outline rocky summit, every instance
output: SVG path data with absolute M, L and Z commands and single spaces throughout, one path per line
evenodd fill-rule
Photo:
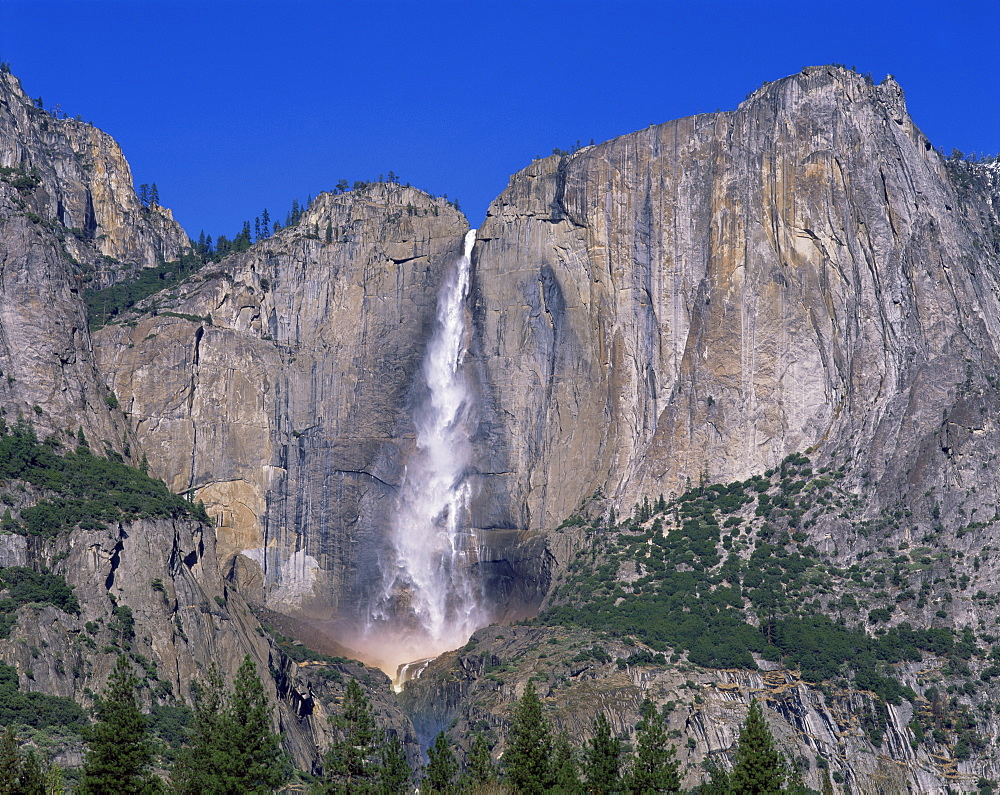
M 809 788 L 856 792 L 990 791 L 1000 778 L 995 678 L 1000 677 L 1000 490 L 994 472 L 1000 436 L 1000 168 L 995 161 L 943 156 L 909 117 L 900 85 L 824 65 L 764 85 L 732 111 L 692 116 L 533 162 L 513 176 L 464 250 L 469 223 L 453 203 L 392 181 L 324 192 L 275 229 L 218 252 L 190 240 L 157 198 L 137 195 L 122 151 L 103 131 L 37 108 L 10 73 L 0 74 L 0 376 L 2 495 L 0 660 L 15 670 L 19 687 L 91 706 L 121 653 L 144 675 L 143 710 L 186 709 L 213 661 L 231 676 L 246 653 L 256 662 L 294 765 L 320 777 L 349 679 L 361 682 L 383 728 L 400 739 L 412 764 L 443 729 L 465 765 L 480 735 L 500 759 L 527 684 L 538 690 L 548 720 L 578 743 L 591 738 L 599 711 L 619 737 L 634 740 L 646 699 L 663 715 L 688 788 L 731 766 L 751 698 L 761 703 L 779 746 Z M 478 621 L 468 644 L 412 666 L 397 698 L 382 671 L 418 630 L 433 641 L 423 595 L 440 590 L 444 622 Z M 71 588 L 40 599 L 17 601 L 25 571 Z M 448 552 L 422 569 L 406 557 L 421 532 L 429 551 L 446 535 Z M 80 738 L 45 739 L 69 767 L 80 763 Z M 435 498 L 414 502 L 414 482 Z M 454 274 L 466 251 L 467 283 Z M 463 465 L 456 478 L 439 458 Z

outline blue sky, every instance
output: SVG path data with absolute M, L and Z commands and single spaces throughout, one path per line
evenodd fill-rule
M 512 173 L 539 156 L 701 111 L 733 108 L 757 86 L 815 64 L 840 62 L 880 79 L 892 72 L 906 91 L 910 112 L 937 147 L 989 153 L 1000 152 L 1000 2 L 669 2 L 557 2 L 509 0 L 366 0 L 362 2 L 94 0 L 0 0 L 0 59 L 8 61 L 30 95 L 93 122 L 120 141 L 138 182 L 157 182 L 161 199 L 191 234 L 233 235 L 264 208 L 283 219 L 293 197 L 303 200 L 344 180 L 374 179 L 392 170 L 405 182 L 458 200 L 475 226 Z

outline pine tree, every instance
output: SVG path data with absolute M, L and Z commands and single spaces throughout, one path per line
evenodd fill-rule
M 639 793 L 654 792 L 658 793 L 663 792 L 673 793 L 681 791 L 679 768 L 674 747 L 667 744 L 667 734 L 663 719 L 652 702 L 646 699 L 641 707 L 641 719 L 637 727 L 635 757 L 626 780 L 628 790 Z
M 127 659 L 123 654 L 118 659 L 97 707 L 97 723 L 88 729 L 85 737 L 88 747 L 77 792 L 111 795 L 162 791 L 162 783 L 150 771 L 153 759 L 152 745 L 147 730 L 147 721 L 138 706 L 135 693 L 140 681 L 132 673 Z
M 221 768 L 227 790 L 233 792 L 267 792 L 277 787 L 287 778 L 285 761 L 278 736 L 271 731 L 271 707 L 252 658 L 247 653 L 236 674 L 231 695 L 222 713 L 224 763 Z
M 347 685 L 340 715 L 329 717 L 336 736 L 324 757 L 325 779 L 334 791 L 372 791 L 378 778 L 378 767 L 376 763 L 378 742 L 381 738 L 376 726 L 367 697 L 356 680 L 352 678 Z
M 481 733 L 477 733 L 473 739 L 471 750 L 467 764 L 467 777 L 473 788 L 483 788 L 497 781 L 497 772 L 491 754 L 491 749 L 485 738 Z
M 567 734 L 563 730 L 554 741 L 552 760 L 553 776 L 554 781 L 552 792 L 561 795 L 578 795 L 585 791 L 580 781 L 576 751 L 571 745 Z
M 542 712 L 542 706 L 530 679 L 516 708 L 508 740 L 508 749 L 505 755 L 506 774 L 505 781 L 518 793 L 544 793 L 552 784 L 551 758 L 552 744 L 550 727 Z
M 591 741 L 587 744 L 584 755 L 584 766 L 588 792 L 611 793 L 618 789 L 621 779 L 621 769 L 623 750 L 621 740 L 612 736 L 610 725 L 605 714 L 601 711 L 593 723 L 594 735 Z
M 181 750 L 172 773 L 172 781 L 175 792 L 194 795 L 199 792 L 212 792 L 217 761 L 213 758 L 219 753 L 218 741 L 221 737 L 221 716 L 225 695 L 225 684 L 221 673 L 216 665 L 211 664 L 205 680 L 198 682 L 195 691 L 193 717 L 188 744 Z
M 16 789 L 21 770 L 21 757 L 17 739 L 12 726 L 8 725 L 4 731 L 0 746 L 0 795 L 11 795 Z
M 271 791 L 287 778 L 285 757 L 280 748 L 279 739 L 271 730 L 271 708 L 251 657 L 246 655 L 236 675 L 232 692 L 227 691 L 221 672 L 215 665 L 211 666 L 205 681 L 200 683 L 195 700 L 194 719 L 189 743 L 182 751 L 173 772 L 173 787 L 180 793 L 224 793 L 234 792 L 262 793 Z
M 149 192 L 149 207 L 159 207 L 159 196 L 157 184 L 155 182 L 150 185 Z
M 451 792 L 453 788 L 453 783 L 458 767 L 444 731 L 438 733 L 432 745 L 428 750 L 428 762 L 425 781 L 432 791 L 442 793 Z
M 407 761 L 405 749 L 398 736 L 393 735 L 387 742 L 383 743 L 381 752 L 379 756 L 379 768 L 377 772 L 377 791 L 382 795 L 396 795 L 407 790 L 412 777 L 412 772 Z
M 46 779 L 36 754 L 34 750 L 28 750 L 23 758 L 18 783 L 18 795 L 46 795 Z
M 45 791 L 46 795 L 64 795 L 64 786 L 63 773 L 61 767 L 55 762 L 51 762 L 46 771 L 45 778 Z
M 730 778 L 730 789 L 740 793 L 757 793 L 764 795 L 781 792 L 787 775 L 787 768 L 764 718 L 762 709 L 756 700 L 752 700 L 747 718 L 739 737 L 734 766 Z

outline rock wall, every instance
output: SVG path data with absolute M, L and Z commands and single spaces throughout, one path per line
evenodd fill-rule
M 188 238 L 166 207 L 143 207 L 135 193 L 130 168 L 116 142 L 108 135 L 84 121 L 58 117 L 40 108 L 25 94 L 17 78 L 7 72 L 0 75 L 0 167 L 17 170 L 36 184 L 21 189 L 21 198 L 25 205 L 56 233 L 67 256 L 75 259 L 91 286 L 104 286 L 133 274 L 137 269 L 176 259 L 189 245 Z
M 103 328 L 96 336 L 97 357 L 155 470 L 175 491 L 189 491 L 206 502 L 215 518 L 224 567 L 252 594 L 265 594 L 266 605 L 282 611 L 298 610 L 326 620 L 339 613 L 362 615 L 372 589 L 379 587 L 378 555 L 382 551 L 406 452 L 414 442 L 409 412 L 424 347 L 433 325 L 437 287 L 461 251 L 466 218 L 445 202 L 408 187 L 384 183 L 343 195 L 324 194 L 315 200 L 300 223 L 202 273 L 177 289 L 175 299 L 153 298 L 130 323 Z
M 56 118 L 35 107 L 12 75 L 0 72 L 0 371 L 0 408 L 12 423 L 19 415 L 33 422 L 41 435 L 82 428 L 97 451 L 107 447 L 123 453 L 130 446 L 124 421 L 94 364 L 86 316 L 81 296 L 84 285 L 118 278 L 162 259 L 175 259 L 188 240 L 166 209 L 143 210 L 133 192 L 130 171 L 117 145 L 107 135 L 80 121 Z
M 494 760 L 503 755 L 516 704 L 531 679 L 555 734 L 565 730 L 579 747 L 592 736 L 596 713 L 604 712 L 615 735 L 633 742 L 644 699 L 652 701 L 666 718 L 670 743 L 675 747 L 684 786 L 693 787 L 705 780 L 705 761 L 730 767 L 751 697 L 760 702 L 782 754 L 799 764 L 807 787 L 822 789 L 820 758 L 828 766 L 838 792 L 906 792 L 939 793 L 973 790 L 979 778 L 998 775 L 997 762 L 987 757 L 962 762 L 951 758 L 954 735 L 947 730 L 939 743 L 915 744 L 909 724 L 917 710 L 929 710 L 928 701 L 879 706 L 874 694 L 832 686 L 816 687 L 786 670 L 705 670 L 678 659 L 662 665 L 621 665 L 616 662 L 637 652 L 638 647 L 580 630 L 549 627 L 491 627 L 478 631 L 464 649 L 442 655 L 405 686 L 399 699 L 425 747 L 441 729 L 466 754 L 476 733 L 482 733 L 492 747 Z M 912 685 L 936 673 L 936 661 L 927 660 L 899 673 Z
M 891 493 L 961 480 L 953 463 L 924 453 L 942 428 L 941 418 L 971 392 L 987 390 L 996 375 L 997 304 L 995 206 L 969 195 L 962 203 L 940 157 L 907 114 L 901 89 L 890 77 L 880 85 L 839 67 L 815 67 L 763 87 L 732 112 L 700 115 L 653 127 L 566 156 L 541 159 L 516 175 L 491 207 L 476 246 L 474 296 L 477 350 L 489 410 L 492 492 L 508 498 L 493 508 L 496 522 L 523 528 L 552 527 L 600 488 L 628 509 L 637 498 L 684 489 L 689 482 L 739 479 L 772 466 L 788 453 L 811 447 L 850 458 Z M 989 412 L 974 432 L 997 444 Z

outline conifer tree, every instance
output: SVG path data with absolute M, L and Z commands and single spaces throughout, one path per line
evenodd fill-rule
M 221 715 L 225 693 L 225 685 L 221 672 L 213 662 L 209 669 L 205 680 L 198 682 L 195 691 L 193 717 L 188 744 L 180 752 L 172 773 L 172 781 L 175 791 L 181 794 L 211 792 L 217 763 L 214 757 L 219 753 L 218 742 L 221 736 Z
M 626 780 L 628 790 L 639 793 L 654 792 L 676 793 L 681 791 L 679 768 L 674 747 L 667 744 L 667 734 L 663 719 L 652 702 L 647 699 L 643 703 L 641 710 L 641 719 L 637 727 L 635 756 Z
M 34 749 L 29 749 L 23 758 L 18 783 L 17 795 L 46 795 L 46 779 Z
M 518 793 L 544 793 L 552 784 L 551 758 L 552 742 L 549 724 L 542 712 L 541 704 L 533 684 L 530 680 L 516 708 L 508 741 L 508 747 L 505 757 L 506 772 L 505 781 Z
M 63 795 L 64 791 L 64 786 L 63 773 L 61 767 L 54 761 L 49 764 L 45 774 L 45 791 L 46 795 Z
M 285 759 L 277 736 L 271 730 L 271 708 L 251 657 L 246 655 L 236 675 L 231 694 L 226 688 L 220 671 L 214 665 L 209 669 L 206 681 L 201 684 L 195 702 L 194 718 L 190 742 L 183 750 L 174 769 L 173 781 L 175 789 L 182 793 L 267 793 L 281 784 L 287 776 Z
M 611 793 L 617 790 L 621 782 L 621 769 L 623 750 L 621 740 L 612 736 L 610 725 L 605 714 L 600 712 L 594 722 L 594 736 L 586 747 L 584 757 L 584 767 L 588 791 L 598 793 Z
M 330 791 L 364 792 L 373 790 L 378 778 L 377 756 L 380 733 L 377 729 L 367 697 L 356 680 L 352 678 L 347 685 L 340 715 L 330 717 L 330 722 L 336 734 L 336 738 L 330 746 L 324 758 L 325 778 Z
M 787 768 L 764 718 L 762 709 L 756 700 L 752 700 L 747 718 L 739 737 L 734 766 L 730 776 L 730 786 L 733 791 L 743 793 L 759 793 L 763 795 L 780 792 L 787 777 Z
M 377 790 L 381 795 L 394 795 L 398 793 L 407 791 L 412 777 L 412 772 L 407 761 L 404 747 L 398 736 L 393 735 L 387 742 L 383 743 L 379 759 Z
M 444 731 L 438 733 L 432 745 L 428 750 L 428 762 L 425 781 L 432 791 L 442 793 L 451 792 L 453 788 L 453 783 L 458 767 Z
M 478 733 L 474 736 L 467 766 L 467 777 L 472 787 L 480 789 L 496 782 L 497 776 L 496 769 L 492 759 L 490 747 L 482 733 Z
M 152 744 L 148 735 L 146 719 L 140 710 L 135 695 L 139 681 L 132 673 L 127 659 L 123 654 L 118 659 L 97 708 L 97 722 L 86 731 L 87 751 L 77 792 L 109 795 L 156 792 L 162 791 L 162 783 L 150 772 L 153 759 Z
M 0 746 L 0 795 L 10 795 L 15 792 L 21 769 L 21 758 L 17 739 L 12 726 L 8 725 L 4 731 Z
M 568 735 L 563 730 L 554 741 L 552 760 L 553 777 L 554 783 L 551 791 L 560 795 L 578 795 L 585 791 L 580 781 L 576 752 L 570 743 Z
M 246 654 L 234 680 L 233 691 L 222 713 L 225 742 L 223 746 L 225 783 L 228 791 L 239 792 L 267 792 L 277 787 L 286 778 L 285 763 L 278 736 L 271 731 L 271 707 L 252 658 Z

